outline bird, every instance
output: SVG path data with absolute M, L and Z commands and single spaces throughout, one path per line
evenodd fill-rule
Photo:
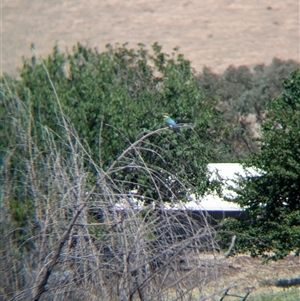
M 174 132 L 181 133 L 179 126 L 177 124 L 169 115 L 165 114 L 163 115 L 164 119 L 164 120 L 168 126 L 174 130 Z

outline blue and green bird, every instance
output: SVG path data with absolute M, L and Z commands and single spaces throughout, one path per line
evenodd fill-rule
M 178 125 L 169 115 L 165 114 L 163 115 L 164 119 L 164 120 L 169 127 L 172 128 L 175 132 L 180 133 L 181 133 L 180 129 Z

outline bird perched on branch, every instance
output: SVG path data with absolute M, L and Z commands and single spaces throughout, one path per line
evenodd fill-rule
M 164 115 L 163 114 L 164 120 L 168 126 L 174 130 L 175 132 L 180 133 L 181 133 L 179 126 L 177 124 L 169 115 L 165 114 Z

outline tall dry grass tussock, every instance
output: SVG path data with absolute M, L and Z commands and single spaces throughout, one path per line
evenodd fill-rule
M 30 104 L 25 104 L 15 95 L 3 100 L 11 125 L 16 136 L 4 159 L 1 208 L 1 271 L 0 292 L 2 300 L 143 300 L 208 300 L 209 296 L 205 295 L 205 289 L 208 284 L 217 280 L 220 261 L 214 256 L 202 256 L 203 251 L 212 251 L 216 248 L 215 233 L 204 217 L 201 222 L 194 220 L 186 211 L 165 211 L 160 205 L 163 200 L 151 200 L 157 205 L 155 210 L 151 205 L 138 209 L 133 203 L 132 193 L 123 189 L 122 181 L 114 181 L 114 173 L 124 168 L 123 161 L 132 151 L 139 156 L 134 168 L 143 168 L 148 174 L 150 180 L 157 175 L 153 166 L 146 166 L 138 146 L 148 137 L 166 129 L 160 129 L 145 135 L 129 146 L 107 170 L 103 170 L 92 158 L 87 147 L 83 145 L 72 125 L 61 109 L 57 114 L 57 122 L 61 125 L 63 134 L 59 136 L 32 118 L 30 111 Z M 12 205 L 16 202 L 22 204 L 21 209 L 26 212 L 24 220 L 19 223 Z M 20 199 L 12 200 L 18 186 L 25 190 L 19 192 Z M 16 160 L 21 163 L 23 169 L 18 171 L 14 169 Z M 39 132 L 43 139 L 38 142 L 34 133 Z M 115 205 L 121 201 L 123 205 L 122 211 Z M 26 194 L 26 199 L 21 199 L 22 193 Z M 174 193 L 174 202 L 178 201 Z

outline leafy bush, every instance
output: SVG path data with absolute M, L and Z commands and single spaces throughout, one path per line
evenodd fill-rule
M 264 172 L 261 176 L 251 177 L 242 182 L 241 188 L 237 191 L 239 195 L 236 201 L 245 208 L 249 216 L 249 220 L 242 222 L 233 221 L 227 224 L 227 228 L 239 232 L 239 242 L 238 246 L 240 251 L 250 251 L 252 255 L 267 255 L 270 251 L 277 259 L 285 256 L 292 251 L 299 253 L 300 229 L 300 133 L 300 73 L 298 69 L 288 78 L 283 80 L 284 92 L 269 104 L 266 119 L 262 126 L 261 148 L 259 153 L 251 156 L 247 162 L 247 166 L 255 167 Z
M 173 200 L 175 191 L 177 197 L 184 199 L 187 189 L 194 189 L 196 193 L 203 194 L 208 188 L 206 178 L 206 164 L 217 160 L 222 149 L 221 144 L 225 130 L 220 134 L 220 115 L 216 108 L 216 101 L 208 97 L 198 88 L 194 71 L 187 60 L 175 49 L 171 55 L 163 53 L 159 45 L 153 44 L 151 55 L 142 44 L 137 50 L 129 49 L 124 45 L 116 49 L 109 45 L 103 53 L 99 53 L 94 49 L 88 49 L 78 44 L 70 55 L 60 53 L 57 46 L 47 59 L 41 61 L 35 55 L 30 59 L 24 59 L 24 66 L 19 72 L 19 80 L 3 76 L 0 118 L 4 127 L 3 143 L 0 152 L 10 159 L 6 175 L 14 184 L 14 188 L 11 192 L 11 203 L 16 213 L 16 221 L 25 219 L 23 212 L 34 206 L 27 204 L 32 197 L 32 192 L 27 189 L 26 172 L 29 163 L 23 157 L 29 157 L 32 150 L 18 142 L 16 133 L 28 134 L 39 150 L 39 154 L 44 160 L 50 152 L 44 143 L 50 133 L 66 157 L 71 154 L 71 149 L 65 148 L 66 123 L 73 126 L 78 133 L 80 144 L 90 150 L 91 159 L 102 167 L 104 171 L 110 170 L 112 180 L 120 182 L 126 191 L 139 187 L 138 193 L 143 196 L 145 202 Z M 166 112 L 182 125 L 182 134 L 179 135 L 165 128 L 162 116 Z M 28 117 L 17 116 L 22 120 L 22 126 L 16 125 L 14 111 L 20 103 L 16 104 L 16 98 L 20 98 Z M 136 142 L 140 141 L 125 155 L 121 154 Z M 88 180 L 94 182 L 97 171 L 90 169 L 94 176 Z M 153 166 L 151 177 L 146 166 Z M 61 111 L 66 118 L 60 118 Z M 150 131 L 157 131 L 149 136 Z M 121 155 L 122 161 L 117 160 Z M 215 144 L 216 139 L 221 142 Z

